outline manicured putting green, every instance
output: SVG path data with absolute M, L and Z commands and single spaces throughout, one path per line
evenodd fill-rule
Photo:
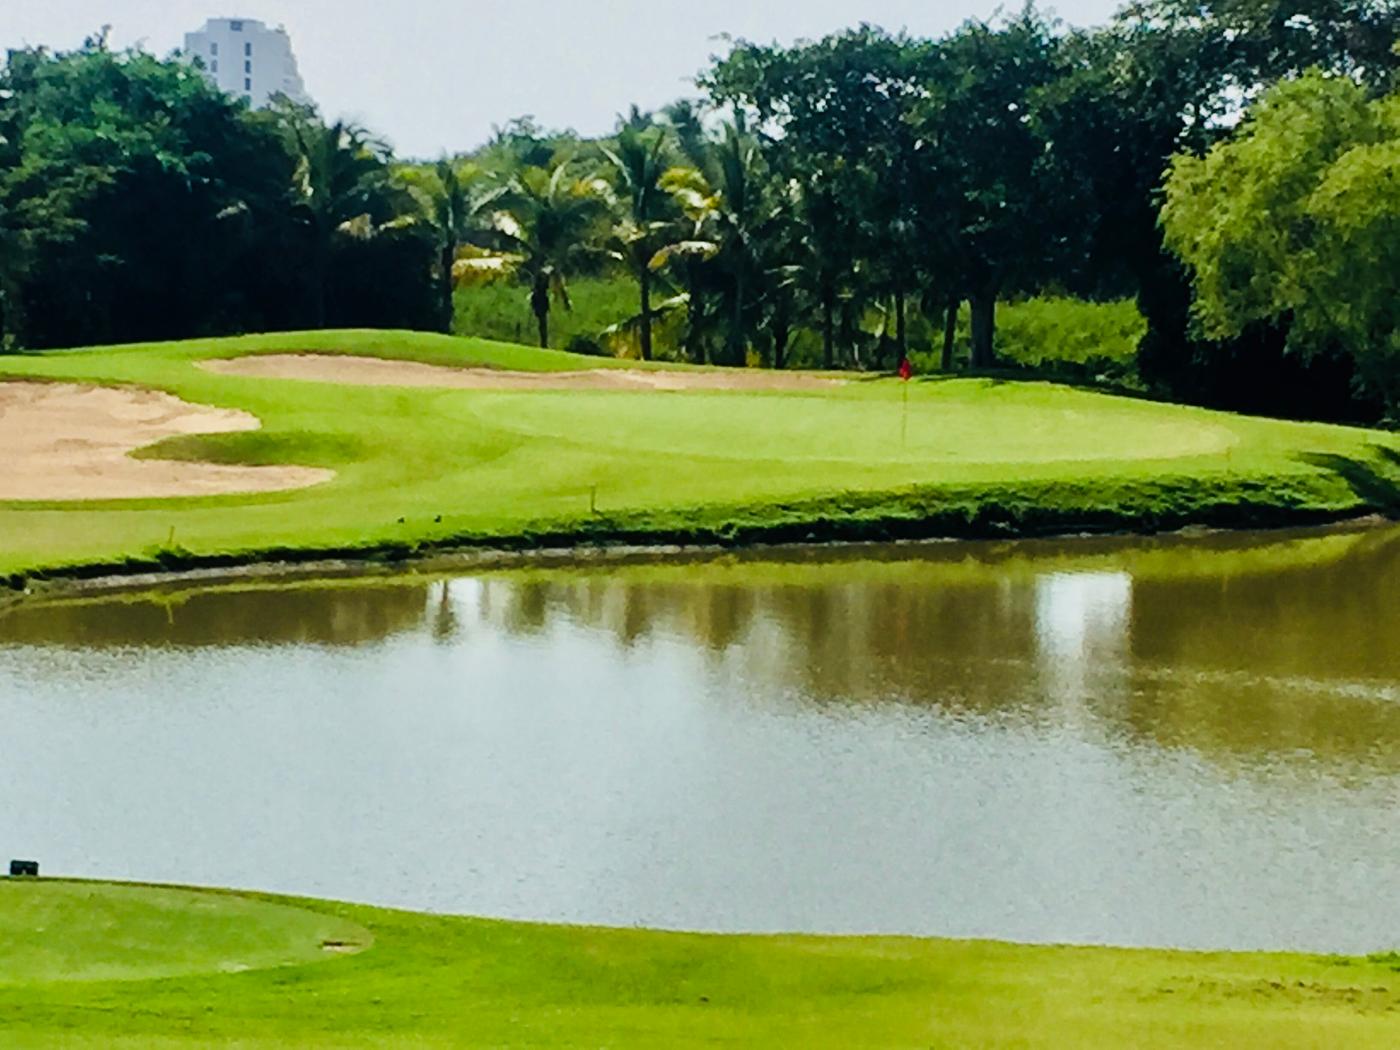
M 353 922 L 301 908 L 234 895 L 178 889 L 51 881 L 0 880 L 0 986 L 63 981 L 132 981 L 211 973 L 226 974 L 324 961 L 369 947 L 372 939 L 368 931 Z
M 898 402 L 871 405 L 863 390 L 809 392 L 781 397 L 725 394 L 673 398 L 616 393 L 586 397 L 557 392 L 500 395 L 480 403 L 475 414 L 496 429 L 556 444 L 574 442 L 585 434 L 593 447 L 621 457 L 664 434 L 667 453 L 715 459 L 768 460 L 797 467 L 816 463 L 917 466 L 946 471 L 961 465 L 1011 463 L 1026 465 L 1093 461 L 1098 463 L 1222 455 L 1242 440 L 1229 428 L 1207 416 L 1163 413 L 1162 408 L 1077 390 L 971 380 L 943 382 L 919 388 L 908 411 Z M 872 388 L 889 394 L 888 385 Z

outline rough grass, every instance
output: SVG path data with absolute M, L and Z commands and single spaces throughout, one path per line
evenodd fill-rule
M 1356 959 L 1278 954 L 1203 954 L 874 937 L 718 936 L 544 926 L 205 892 L 46 882 L 0 885 L 0 929 L 20 941 L 0 983 L 0 1029 L 5 1047 L 142 1047 L 579 1046 L 644 1047 L 722 1044 L 757 1046 L 1117 1047 L 1346 1048 L 1392 1047 L 1400 1040 L 1400 967 L 1394 958 Z M 272 961 L 236 974 L 219 965 L 221 950 L 237 955 L 258 939 L 318 954 L 316 962 Z M 374 938 L 367 951 L 340 956 L 319 949 L 328 929 Z M 24 959 L 47 946 L 85 972 L 63 976 L 45 968 L 24 972 Z M 153 980 L 152 960 L 169 976 Z
M 318 332 L 62 352 L 0 359 L 0 374 L 156 387 L 197 402 L 252 411 L 265 423 L 261 432 L 169 440 L 142 455 L 329 467 L 338 472 L 335 481 L 299 492 L 159 501 L 0 505 L 0 575 L 219 564 L 268 556 L 303 557 L 348 553 L 400 556 L 435 547 L 480 544 L 524 546 L 598 540 L 723 542 L 944 535 L 1020 535 L 1059 531 L 1163 528 L 1192 523 L 1251 525 L 1311 521 L 1400 506 L 1395 438 L 1359 429 L 1263 420 L 1111 396 L 1051 384 L 969 380 L 860 379 L 829 390 L 794 392 L 514 392 L 373 388 L 212 375 L 193 366 L 199 358 L 297 350 L 381 355 L 434 363 L 551 371 L 622 363 L 497 343 L 400 332 Z
M 569 282 L 571 310 L 555 303 L 550 312 L 550 343 L 557 348 L 567 348 L 578 341 L 602 343 L 601 334 L 610 326 L 634 316 L 639 310 L 639 294 L 636 281 L 629 277 L 620 275 L 613 277 L 582 277 Z M 533 344 L 536 340 L 536 322 L 529 305 L 528 289 L 518 284 L 505 282 L 459 289 L 454 298 L 454 331 L 467 336 L 520 344 Z M 664 356 L 675 356 L 679 342 L 679 328 L 663 320 L 658 324 L 657 348 Z M 633 356 L 637 356 L 635 347 L 630 347 Z

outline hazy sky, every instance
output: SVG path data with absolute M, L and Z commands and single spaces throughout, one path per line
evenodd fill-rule
M 69 49 L 104 24 L 111 24 L 114 46 L 143 42 L 149 50 L 165 55 L 210 16 L 255 18 L 288 28 L 309 91 L 329 117 L 351 116 L 387 137 L 403 155 L 425 155 L 473 147 L 489 136 L 492 126 L 526 113 L 550 127 L 572 127 L 585 134 L 605 133 L 632 101 L 650 109 L 693 91 L 689 82 L 721 45 L 720 33 L 766 42 L 816 36 L 863 22 L 935 36 L 969 17 L 989 17 L 997 8 L 995 0 L 701 0 L 619 0 L 510 2 L 506 0 L 0 0 L 0 48 L 27 44 Z M 1065 21 L 1082 26 L 1100 23 L 1118 6 L 1117 0 L 1062 0 L 1053 7 Z

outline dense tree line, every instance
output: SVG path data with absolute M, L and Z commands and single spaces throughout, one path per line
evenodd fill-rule
M 554 310 L 570 308 L 569 279 L 611 272 L 630 274 L 637 290 L 635 312 L 612 327 L 651 358 L 659 324 L 679 333 L 664 351 L 700 363 L 788 365 L 795 353 L 828 367 L 880 368 L 931 345 L 943 367 L 995 368 L 997 302 L 1047 291 L 1098 300 L 1134 296 L 1149 325 L 1138 356 L 1142 380 L 1162 393 L 1212 404 L 1289 414 L 1365 418 L 1399 397 L 1390 364 L 1398 355 L 1389 294 L 1397 226 L 1389 149 L 1400 20 L 1396 0 L 1140 0 L 1096 31 L 1065 28 L 1030 7 L 994 23 L 971 22 L 935 41 L 865 27 L 788 47 L 736 42 L 699 79 L 702 97 L 647 114 L 632 110 L 603 142 L 545 131 L 526 118 L 504 126 L 483 149 L 430 164 L 397 162 L 369 133 L 287 105 L 252 114 L 182 64 L 108 50 L 98 40 L 74 54 L 15 53 L 0 84 L 0 322 L 9 341 L 35 347 L 324 324 L 451 328 L 454 290 L 487 281 L 517 283 L 545 346 Z M 1324 127 L 1339 112 L 1352 122 L 1305 158 L 1301 177 L 1254 192 L 1241 167 L 1293 161 L 1287 127 L 1307 118 Z M 1334 310 L 1328 298 L 1363 296 L 1365 305 Z M 971 319 L 968 346 L 955 346 L 960 316 Z M 1301 232 L 1292 240 L 1271 237 L 1280 221 Z M 1313 198 L 1288 197 L 1303 182 Z
M 1291 414 L 1366 418 L 1387 394 L 1370 368 L 1359 368 L 1355 342 L 1292 339 L 1294 315 L 1281 309 L 1232 326 L 1192 324 L 1192 271 L 1164 243 L 1160 219 L 1165 174 L 1175 157 L 1198 157 L 1234 136 L 1242 116 L 1270 86 L 1312 75 L 1346 83 L 1358 98 L 1376 98 L 1394 87 L 1400 7 L 1387 0 L 1149 0 L 1131 5 L 1100 31 L 1064 30 L 1029 8 L 996 26 L 973 22 L 938 41 L 915 40 L 863 29 L 792 48 L 740 45 L 718 62 L 705 81 L 713 97 L 736 106 L 770 141 L 765 154 L 802 197 L 796 210 L 814 254 L 807 275 L 821 302 L 887 298 L 899 346 L 905 301 L 915 295 L 926 313 L 941 300 L 953 311 L 964 300 L 972 311 L 972 364 L 993 364 L 996 299 L 1051 288 L 1089 297 L 1134 295 L 1149 324 L 1138 365 L 1147 384 L 1170 395 L 1232 407 Z M 1274 222 L 1262 198 L 1252 199 L 1257 224 Z
M 313 112 L 289 106 L 258 114 L 215 90 L 191 67 L 138 52 L 112 52 L 97 38 L 75 53 L 56 55 L 39 50 L 11 52 L 0 83 L 0 328 L 8 343 L 38 348 L 322 325 L 416 325 L 432 319 L 438 303 L 422 279 L 432 265 L 431 233 L 408 219 L 415 205 L 410 192 L 393 178 L 387 150 L 357 128 L 323 124 Z

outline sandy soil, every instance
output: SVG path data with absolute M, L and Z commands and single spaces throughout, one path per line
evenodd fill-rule
M 308 486 L 329 479 L 334 472 L 300 467 L 255 467 L 129 458 L 129 452 L 171 436 L 257 430 L 260 421 L 245 413 L 190 404 L 168 394 L 140 389 L 98 387 L 74 384 L 0 381 L 0 500 L 84 500 L 155 498 L 278 491 Z
M 454 368 L 370 357 L 326 354 L 272 354 L 200 362 L 202 368 L 223 375 L 316 381 L 350 385 L 410 387 L 442 387 L 481 390 L 635 390 L 672 391 L 695 390 L 798 390 L 828 388 L 844 381 L 806 374 L 753 370 L 699 371 L 608 368 L 560 372 L 525 372 L 483 368 Z

